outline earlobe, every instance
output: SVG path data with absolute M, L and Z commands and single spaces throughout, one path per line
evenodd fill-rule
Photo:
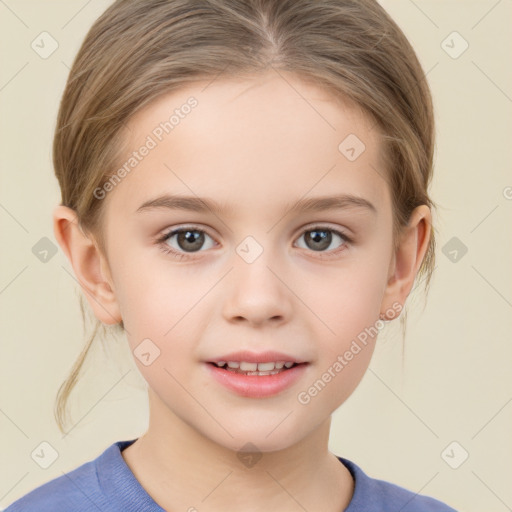
M 415 278 L 425 255 L 430 241 L 431 227 L 431 212 L 427 205 L 420 205 L 412 211 L 408 225 L 404 229 L 401 235 L 399 244 L 391 262 L 389 277 L 381 309 L 385 310 L 392 307 L 392 304 L 398 303 L 403 307 L 406 300 L 413 287 Z
M 61 248 L 72 265 L 75 276 L 81 287 L 96 317 L 104 324 L 115 324 L 121 322 L 121 317 L 106 259 L 99 249 L 92 236 L 87 236 L 80 228 L 75 211 L 68 207 L 60 205 L 53 210 L 53 226 L 55 236 Z

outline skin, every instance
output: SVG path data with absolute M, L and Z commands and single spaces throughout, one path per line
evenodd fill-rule
M 150 420 L 148 432 L 122 452 L 125 461 L 152 498 L 165 510 L 294 510 L 343 511 L 351 501 L 354 485 L 350 474 L 328 449 L 331 414 L 353 393 L 368 367 L 376 341 L 376 336 L 306 405 L 297 400 L 298 393 L 308 389 L 348 348 L 357 335 L 377 322 L 380 314 L 405 303 L 428 245 L 431 219 L 429 207 L 422 205 L 415 209 L 394 253 L 392 246 L 392 212 L 390 190 L 384 178 L 379 134 L 361 111 L 291 74 L 271 72 L 257 76 L 200 83 L 158 98 L 129 120 L 126 138 L 128 153 L 140 147 L 154 128 L 193 95 L 199 103 L 104 199 L 106 254 L 101 253 L 93 236 L 78 229 L 74 210 L 59 205 L 54 212 L 54 230 L 58 242 L 69 259 L 97 318 L 107 325 L 123 321 L 132 351 L 147 337 L 160 348 L 160 356 L 147 366 L 134 358 L 149 386 Z M 270 398 L 243 398 L 210 378 L 204 362 L 242 348 L 254 351 L 278 350 L 310 362 L 303 375 L 292 387 Z M 213 214 L 161 208 L 137 213 L 138 206 L 164 192 L 213 198 L 230 209 Z M 351 193 L 363 197 L 375 205 L 376 213 L 360 208 L 294 213 L 287 208 L 302 198 Z M 192 252 L 175 237 L 163 243 L 190 256 L 184 261 L 162 251 L 155 240 L 158 236 L 189 224 L 208 233 L 199 252 Z M 329 248 L 318 248 L 305 231 L 318 225 L 346 233 L 354 242 L 347 242 L 333 234 Z M 350 161 L 337 149 L 341 141 L 351 132 L 364 142 L 366 149 L 355 161 Z M 252 236 L 264 250 L 254 262 L 248 264 L 235 250 L 247 236 Z M 251 468 L 243 464 L 236 454 L 248 441 L 255 445 L 262 456 Z

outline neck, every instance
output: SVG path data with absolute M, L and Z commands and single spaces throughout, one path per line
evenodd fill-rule
M 206 511 L 237 510 L 251 511 L 272 510 L 289 511 L 301 508 L 308 510 L 340 511 L 347 507 L 353 492 L 353 481 L 349 472 L 328 449 L 330 417 L 314 431 L 299 442 L 282 450 L 267 452 L 241 453 L 225 447 L 204 436 L 171 412 L 165 407 L 166 414 L 155 414 L 162 410 L 160 399 L 149 390 L 150 404 L 150 422 L 148 431 L 121 454 L 137 479 L 155 501 L 166 510 Z

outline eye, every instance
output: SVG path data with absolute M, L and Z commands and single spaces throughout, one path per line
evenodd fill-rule
M 157 240 L 158 244 L 164 252 L 173 254 L 181 259 L 186 258 L 188 253 L 192 253 L 199 252 L 205 243 L 205 237 L 207 237 L 211 240 L 214 240 L 204 231 L 191 226 L 170 231 Z M 207 247 L 207 249 L 213 247 L 214 243 Z
M 212 248 L 215 244 L 212 238 L 203 230 L 191 226 L 172 230 L 165 234 L 157 240 L 157 244 L 164 253 L 170 254 L 181 260 L 186 259 L 192 254 L 197 252 L 201 252 L 201 249 L 207 249 Z M 336 254 L 344 249 L 352 240 L 342 232 L 325 226 L 316 226 L 305 231 L 298 240 L 300 240 L 303 236 L 306 242 L 306 247 L 301 247 L 321 254 L 322 257 L 328 257 L 329 255 Z M 337 238 L 341 240 L 341 244 L 329 251 L 326 251 Z M 212 241 L 209 246 L 204 247 L 206 237 Z
M 342 232 L 325 226 L 316 226 L 305 231 L 298 240 L 304 237 L 306 247 L 302 248 L 310 249 L 316 252 L 326 252 L 333 242 L 336 243 L 336 238 L 340 239 L 342 243 L 329 252 L 332 253 L 337 253 L 344 249 L 346 245 L 352 242 L 352 240 Z

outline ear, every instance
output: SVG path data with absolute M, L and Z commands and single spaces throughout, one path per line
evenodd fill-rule
M 73 267 L 74 273 L 97 319 L 106 324 L 115 324 L 121 322 L 120 310 L 114 293 L 113 283 L 106 258 L 101 252 L 93 238 L 86 235 L 79 226 L 75 210 L 68 207 L 60 205 L 53 210 L 53 226 L 55 236 L 60 246 Z
M 400 237 L 399 246 L 394 254 L 389 268 L 388 281 L 381 307 L 381 316 L 388 309 L 395 309 L 391 306 L 399 302 L 402 308 L 413 286 L 416 275 L 421 265 L 429 244 L 431 232 L 431 213 L 428 205 L 420 205 L 412 211 L 408 225 L 403 230 Z

